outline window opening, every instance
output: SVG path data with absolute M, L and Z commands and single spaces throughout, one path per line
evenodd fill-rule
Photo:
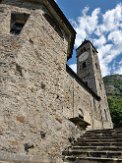
M 102 86 L 100 82 L 99 85 L 99 86 L 102 91 Z
M 79 52 L 82 53 L 84 52 L 83 49 Z
M 96 68 L 98 69 L 98 65 L 99 64 L 95 63 Z
M 85 52 L 87 50 L 84 46 L 83 51 Z
M 21 33 L 22 27 L 23 29 L 24 24 L 18 23 L 16 22 L 11 29 L 10 33 L 17 35 Z
M 19 35 L 21 32 L 29 16 L 29 14 L 21 13 L 12 13 L 11 16 L 11 20 L 10 33 L 15 35 Z
M 86 68 L 87 66 L 85 61 L 84 63 L 83 61 L 82 68 Z

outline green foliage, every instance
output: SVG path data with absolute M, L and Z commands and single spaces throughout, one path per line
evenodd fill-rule
M 108 102 L 112 118 L 113 124 L 114 122 L 114 127 L 122 127 L 122 75 L 110 75 L 112 76 L 107 76 L 104 78 L 104 82 L 105 86 L 108 99 Z
M 111 114 L 113 123 L 114 123 L 114 127 L 122 127 L 122 96 L 108 96 L 108 102 Z

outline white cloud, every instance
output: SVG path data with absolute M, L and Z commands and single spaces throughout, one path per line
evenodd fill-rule
M 70 65 L 69 65 L 72 70 L 76 73 L 77 73 L 77 65 L 76 64 L 72 64 Z
M 106 31 L 110 32 L 110 31 L 118 29 L 121 25 L 122 21 L 122 5 L 120 4 L 118 4 L 114 9 L 110 10 L 107 11 L 103 16 L 103 23 L 106 28 L 105 32 Z
M 78 17 L 76 22 L 74 21 L 72 21 L 72 22 L 77 33 L 76 41 L 75 45 L 76 47 L 79 46 L 79 45 L 83 39 L 88 37 L 88 35 L 93 33 L 96 29 L 98 22 L 98 16 L 100 12 L 100 9 L 98 8 L 93 11 L 90 17 L 89 15 L 88 17 L 87 13 L 89 9 L 88 7 L 85 7 L 82 12 L 82 16 Z
M 105 44 L 107 40 L 106 39 L 104 35 L 100 36 L 98 39 L 94 39 L 94 44 L 98 47 L 99 47 Z
M 122 28 L 121 30 L 117 29 L 117 30 L 111 32 L 108 36 L 108 40 L 112 41 L 114 45 L 118 46 L 119 50 L 122 51 Z
M 76 21 L 72 20 L 72 23 L 77 33 L 76 41 L 75 43 L 75 47 L 77 47 L 81 44 L 84 39 L 90 39 L 98 50 L 99 54 L 98 54 L 100 62 L 102 72 L 103 76 L 107 75 L 113 70 L 112 74 L 118 72 L 122 74 L 121 67 L 117 69 L 118 68 L 112 68 L 113 65 L 112 65 L 116 60 L 117 57 L 121 55 L 121 61 L 122 59 L 122 4 L 120 3 L 114 8 L 105 12 L 106 13 L 102 14 L 100 8 L 96 8 L 95 11 L 94 9 L 90 15 L 88 14 L 89 8 L 87 7 L 84 8 L 81 14 L 82 15 L 78 17 Z

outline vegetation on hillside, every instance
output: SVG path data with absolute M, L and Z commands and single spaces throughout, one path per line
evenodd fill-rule
M 114 123 L 114 127 L 122 127 L 122 96 L 108 96 L 108 102 L 111 114 L 113 123 Z
M 111 75 L 113 76 L 108 76 L 104 77 L 104 81 L 107 95 L 108 99 L 108 102 L 112 118 L 113 124 L 114 122 L 114 127 L 122 127 L 122 75 Z

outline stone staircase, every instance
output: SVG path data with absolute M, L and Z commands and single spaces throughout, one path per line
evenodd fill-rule
M 64 163 L 120 163 L 120 162 L 122 163 L 122 128 L 118 128 L 120 129 L 114 129 L 100 130 L 96 130 L 88 131 L 75 142 L 74 145 L 71 146 L 62 153 L 63 155 L 63 157 Z

